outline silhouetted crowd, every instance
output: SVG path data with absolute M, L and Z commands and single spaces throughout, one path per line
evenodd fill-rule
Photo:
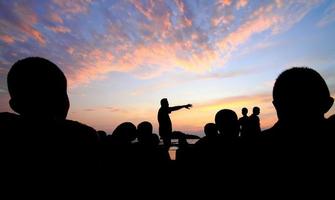
M 197 141 L 194 145 L 188 143 L 186 134 L 180 134 L 175 162 L 171 160 L 168 152 L 171 142 L 172 123 L 168 116 L 170 112 L 183 108 L 190 108 L 192 104 L 176 107 L 169 107 L 167 99 L 162 99 L 158 119 L 160 123 L 160 134 L 165 144 L 160 146 L 160 139 L 153 131 L 153 125 L 146 120 L 136 126 L 128 121 L 120 124 L 111 135 L 78 122 L 65 119 L 70 105 L 67 93 L 67 81 L 62 71 L 53 63 L 43 58 L 29 57 L 16 62 L 8 72 L 7 82 L 10 99 L 9 104 L 15 113 L 0 113 L 0 130 L 1 164 L 5 176 L 16 184 L 33 179 L 41 183 L 53 180 L 61 180 L 67 184 L 93 179 L 109 177 L 105 180 L 131 180 L 135 177 L 145 179 L 153 176 L 157 179 L 166 180 L 173 176 L 213 176 L 224 175 L 226 179 L 249 176 L 256 178 L 280 177 L 284 174 L 297 177 L 312 176 L 326 178 L 333 170 L 335 115 L 326 119 L 324 116 L 334 103 L 323 77 L 313 69 L 302 67 L 295 67 L 282 72 L 276 80 L 273 89 L 273 104 L 277 112 L 278 120 L 272 128 L 261 132 L 259 116 L 260 108 L 254 106 L 252 115 L 247 116 L 248 110 L 243 107 L 241 119 L 233 110 L 225 108 L 215 114 L 215 123 L 209 123 L 204 126 L 205 136 Z

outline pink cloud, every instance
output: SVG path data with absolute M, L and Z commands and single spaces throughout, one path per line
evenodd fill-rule
M 63 12 L 72 14 L 87 13 L 89 9 L 89 7 L 92 2 L 92 0 L 78 0 L 74 1 L 64 0 L 53 0 L 53 3 L 60 7 L 61 8 Z
M 108 73 L 116 71 L 129 73 L 143 79 L 156 77 L 166 72 L 176 68 L 182 68 L 193 72 L 200 73 L 205 71 L 213 67 L 222 67 L 228 62 L 233 53 L 239 46 L 244 44 L 253 36 L 269 30 L 273 34 L 279 33 L 302 19 L 316 3 L 298 3 L 298 9 L 292 14 L 288 14 L 293 3 L 289 2 L 281 5 L 279 1 L 270 3 L 260 7 L 253 11 L 239 23 L 235 25 L 234 17 L 231 12 L 236 7 L 224 7 L 225 15 L 220 12 L 214 13 L 209 22 L 213 24 L 212 31 L 218 31 L 216 26 L 223 24 L 226 26 L 234 25 L 234 30 L 229 29 L 214 41 L 209 41 L 207 34 L 202 32 L 193 22 L 196 18 L 193 16 L 186 17 L 185 13 L 188 9 L 183 1 L 175 1 L 178 9 L 178 13 L 172 12 L 170 8 L 162 1 L 148 1 L 145 7 L 141 1 L 132 1 L 131 3 L 138 12 L 149 20 L 136 21 L 138 33 L 136 39 L 132 38 L 124 25 L 116 22 L 110 22 L 107 33 L 95 36 L 101 43 L 101 45 L 87 45 L 92 47 L 91 49 L 83 48 L 79 46 L 73 46 L 67 49 L 67 51 L 77 63 L 78 70 L 70 71 L 70 81 L 71 85 L 77 85 L 83 83 L 87 83 L 92 80 L 105 78 Z M 225 5 L 231 5 L 232 1 L 222 1 L 221 3 Z M 239 3 L 242 7 L 247 5 L 248 1 L 244 1 Z
M 15 40 L 13 36 L 7 35 L 0 35 L 0 40 L 1 40 L 6 43 L 9 44 L 11 44 L 15 42 Z
M 6 74 L 8 70 L 4 68 L 0 67 L 0 74 Z
M 236 4 L 236 8 L 239 9 L 244 7 L 248 4 L 248 0 L 239 0 Z
M 59 33 L 70 33 L 71 31 L 70 29 L 64 26 L 46 26 L 48 29 L 54 32 Z
M 185 12 L 185 5 L 183 1 L 181 0 L 175 0 L 177 6 L 180 13 L 184 14 Z
M 223 16 L 213 17 L 211 20 L 212 27 L 213 26 L 215 27 L 221 24 L 229 24 L 234 20 L 234 16 L 233 15 L 229 15 L 227 16 Z
M 13 16 L 10 18 L 0 19 L 0 25 L 7 35 L 11 35 L 10 36 L 13 40 L 18 41 L 24 42 L 25 41 L 29 38 L 31 38 L 35 40 L 43 47 L 46 43 L 45 36 L 44 38 L 43 34 L 34 27 L 38 22 L 38 20 L 37 16 L 32 9 L 32 8 L 24 4 L 14 4 L 13 7 L 9 7 L 12 9 L 9 14 Z M 11 39 L 7 37 L 1 39 L 4 39 L 7 41 L 11 41 Z
M 29 26 L 22 26 L 22 31 L 29 35 L 31 37 L 35 39 L 40 45 L 44 46 L 46 43 L 46 41 L 42 33 L 37 30 L 36 29 Z
M 18 28 L 22 30 L 21 31 L 25 33 L 29 36 L 35 39 L 40 45 L 44 46 L 46 43 L 45 39 L 42 33 L 40 32 L 35 28 L 33 26 L 38 23 L 38 19 L 36 14 L 34 13 L 32 9 L 27 7 L 22 4 L 15 4 L 15 12 L 18 13 L 19 17 L 20 17 L 20 21 L 18 25 Z
M 73 47 L 70 47 L 66 49 L 67 53 L 69 53 L 71 56 L 73 54 L 75 50 L 74 49 Z
M 326 8 L 325 12 L 324 10 L 324 14 L 322 18 L 317 24 L 320 28 L 321 27 L 325 26 L 335 21 L 335 2 L 332 2 L 328 8 Z
M 253 19 L 250 20 L 245 23 L 241 26 L 235 31 L 231 33 L 225 38 L 222 41 L 219 45 L 223 49 L 227 48 L 227 44 L 228 45 L 233 48 L 234 48 L 243 43 L 247 41 L 253 34 L 260 33 L 271 28 L 272 28 L 279 23 L 282 19 L 280 16 L 260 16 L 260 17 Z
M 93 80 L 100 79 L 104 78 L 104 75 L 114 70 L 115 70 L 115 65 L 113 69 L 113 61 L 114 57 L 112 53 L 103 51 L 99 49 L 94 49 L 87 52 L 77 49 L 75 54 L 73 56 L 77 59 L 78 65 L 76 70 L 70 73 L 68 79 L 69 87 L 74 87 L 78 85 L 88 83 Z
M 137 10 L 145 16 L 148 20 L 152 21 L 154 19 L 153 14 L 154 1 L 148 1 L 148 6 L 146 6 L 146 7 L 142 5 L 141 1 L 137 0 L 131 0 L 131 2 Z

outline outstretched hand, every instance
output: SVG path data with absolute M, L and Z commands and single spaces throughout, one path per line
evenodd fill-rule
M 187 109 L 190 109 L 192 106 L 192 104 L 189 104 L 185 105 L 186 110 Z

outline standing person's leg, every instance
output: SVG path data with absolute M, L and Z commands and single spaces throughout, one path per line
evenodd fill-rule
M 163 137 L 163 142 L 165 147 L 166 146 L 168 149 L 171 145 L 171 137 L 167 135 Z

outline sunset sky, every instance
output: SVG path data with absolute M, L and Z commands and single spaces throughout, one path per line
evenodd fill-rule
M 216 111 L 225 108 L 232 109 L 240 116 L 242 107 L 247 107 L 250 115 L 253 106 L 258 106 L 262 109 L 260 114 L 262 129 L 271 127 L 276 120 L 276 114 L 272 104 L 272 86 L 280 72 L 292 66 L 309 66 L 315 69 L 325 78 L 333 97 L 335 96 L 335 0 L 277 0 L 271 1 L 253 0 L 119 0 L 0 0 L 0 111 L 11 111 L 8 105 L 9 96 L 7 90 L 6 79 L 7 73 L 13 63 L 19 59 L 30 56 L 45 57 L 58 65 L 66 74 L 68 81 L 68 89 L 71 105 L 68 118 L 85 123 L 97 129 L 111 133 L 116 126 L 125 121 L 130 121 L 136 125 L 143 120 L 152 122 L 157 133 L 157 114 L 161 99 L 165 97 L 169 99 L 170 105 L 193 103 L 193 109 L 184 109 L 171 114 L 174 129 L 189 133 L 202 134 L 203 126 L 209 122 L 213 122 Z M 334 105 L 327 116 L 335 113 Z

